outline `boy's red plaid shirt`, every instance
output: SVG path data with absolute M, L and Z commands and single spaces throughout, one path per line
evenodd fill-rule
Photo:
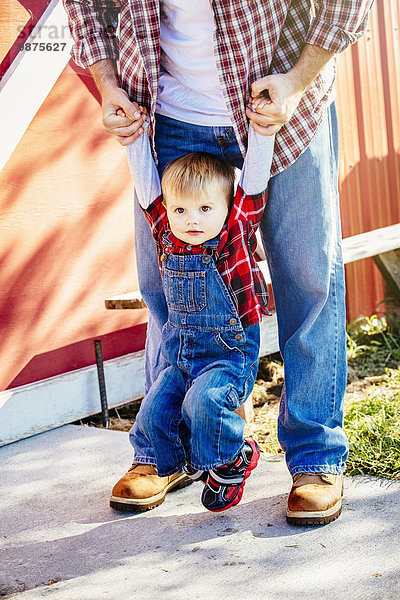
M 267 192 L 256 195 L 246 195 L 239 185 L 226 222 L 219 236 L 219 242 L 215 251 L 206 245 L 189 245 L 177 239 L 170 230 L 166 210 L 160 196 L 144 211 L 149 221 L 156 244 L 159 259 L 163 253 L 180 254 L 212 254 L 218 271 L 222 278 L 234 302 L 242 323 L 244 327 L 257 323 L 261 320 L 263 314 L 268 314 L 267 306 L 268 302 L 268 289 L 254 256 L 257 243 L 255 233 L 263 213 L 267 199 Z

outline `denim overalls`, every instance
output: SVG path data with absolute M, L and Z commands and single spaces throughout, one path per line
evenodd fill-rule
M 251 391 L 257 374 L 260 336 L 259 324 L 243 328 L 232 299 L 217 269 L 212 254 L 188 255 L 169 254 L 171 243 L 164 237 L 165 251 L 161 258 L 163 285 L 168 307 L 168 321 L 162 329 L 162 352 L 170 366 L 163 370 L 144 398 L 134 426 L 129 436 L 135 451 L 135 462 L 154 463 L 154 453 L 159 476 L 167 476 L 181 470 L 188 459 L 195 469 L 208 470 L 224 464 L 236 456 L 243 446 L 244 420 L 233 411 L 244 402 Z M 204 243 L 203 247 L 216 250 L 220 236 Z

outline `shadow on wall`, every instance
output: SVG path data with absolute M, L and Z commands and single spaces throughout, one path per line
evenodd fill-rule
M 2 234 L 0 257 L 0 321 L 2 333 L 0 356 L 2 367 L 0 389 L 27 381 L 28 375 L 36 381 L 33 366 L 41 364 L 40 377 L 44 376 L 46 361 L 48 368 L 48 376 L 54 374 L 53 352 L 59 351 L 56 370 L 68 371 L 73 365 L 87 361 L 87 350 L 81 358 L 66 350 L 62 369 L 62 349 L 70 349 L 78 342 L 77 353 L 85 346 L 81 341 L 123 330 L 145 321 L 145 311 L 105 311 L 104 299 L 114 294 L 137 289 L 137 282 L 134 258 L 132 187 L 124 150 L 102 130 L 99 102 L 87 91 L 91 88 L 91 79 L 67 66 L 26 132 L 1 174 L 0 223 Z M 125 335 L 122 353 L 137 349 L 133 335 L 130 349 Z M 118 353 L 117 344 L 113 342 L 113 351 Z
M 340 142 L 341 178 L 340 185 L 343 233 L 345 237 L 396 223 L 400 221 L 400 123 L 398 119 L 400 58 L 398 50 L 400 40 L 398 27 L 400 6 L 399 0 L 392 1 L 376 0 L 373 5 L 365 34 L 359 42 L 337 56 L 338 68 L 337 101 L 340 129 Z M 347 273 L 349 318 L 354 318 L 361 314 L 374 313 L 377 305 L 385 296 L 381 277 L 371 258 L 346 267 Z

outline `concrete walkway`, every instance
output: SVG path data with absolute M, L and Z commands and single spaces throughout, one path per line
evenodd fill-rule
M 0 448 L 1 492 L 0 533 L 0 597 L 25 600 L 48 598 L 55 600 L 196 600 L 337 600 L 400 600 L 400 482 L 363 478 L 347 479 L 343 515 L 335 522 L 326 526 L 301 528 L 288 525 L 285 520 L 285 504 L 291 481 L 283 460 L 263 460 L 247 482 L 242 503 L 222 514 L 210 514 L 200 504 L 201 484 L 197 483 L 168 495 L 164 504 L 150 512 L 134 515 L 112 511 L 108 505 L 108 497 L 113 484 L 131 463 L 131 451 L 126 433 L 70 425 Z

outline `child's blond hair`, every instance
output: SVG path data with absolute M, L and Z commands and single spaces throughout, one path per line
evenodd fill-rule
M 225 199 L 229 208 L 233 200 L 235 177 L 235 169 L 225 160 L 216 155 L 205 152 L 193 152 L 174 159 L 168 164 L 163 173 L 161 183 L 164 202 L 170 198 L 176 197 L 183 198 L 186 196 L 201 196 L 205 191 L 207 194 L 207 188 L 216 185 L 220 187 L 221 194 Z

